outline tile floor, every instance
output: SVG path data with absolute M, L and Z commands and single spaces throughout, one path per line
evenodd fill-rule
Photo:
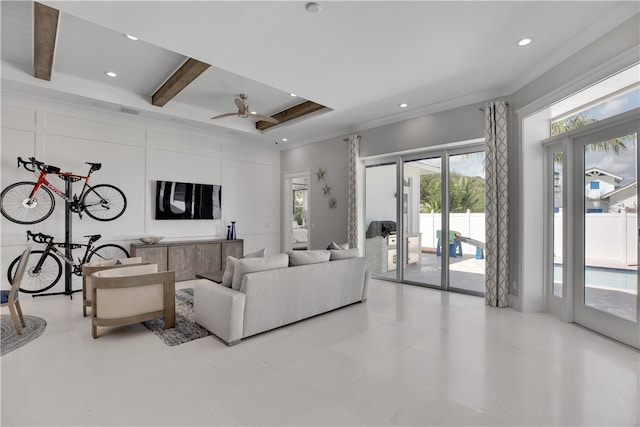
M 83 426 L 104 425 L 565 425 L 639 425 L 639 379 L 640 353 L 575 325 L 564 323 L 548 314 L 523 314 L 511 309 L 487 309 L 482 298 L 372 280 L 368 301 L 248 339 L 230 348 L 212 336 L 171 348 L 140 325 L 113 330 L 94 341 L 90 334 L 89 319 L 81 317 L 81 297 L 21 298 L 26 313 L 46 318 L 48 324 L 45 333 L 35 341 L 1 358 L 1 425 Z

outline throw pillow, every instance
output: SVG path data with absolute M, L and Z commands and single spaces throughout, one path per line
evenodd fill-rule
M 288 267 L 289 259 L 288 254 L 278 254 L 278 255 L 255 258 L 248 258 L 240 259 L 235 262 L 232 284 L 232 289 L 236 290 L 240 290 L 243 277 L 246 274 L 255 272 Z
M 259 250 L 245 255 L 244 254 L 243 258 L 255 258 L 262 257 L 266 256 L 266 248 L 263 248 Z
M 231 287 L 233 278 L 235 261 L 237 261 L 237 258 L 231 256 L 227 256 L 226 261 L 225 269 L 222 278 L 221 285 L 227 287 Z
M 331 261 L 358 257 L 360 256 L 358 248 L 350 248 L 352 249 L 340 250 L 330 250 L 330 259 Z
M 349 243 L 345 243 L 340 245 L 338 244 L 334 241 L 332 241 L 330 245 L 327 248 L 327 250 L 347 250 L 350 248 Z
M 289 266 L 295 266 L 325 262 L 330 261 L 330 252 L 326 250 L 303 250 L 299 251 L 292 251 L 288 252 L 289 258 Z
M 221 285 L 227 287 L 231 287 L 235 268 L 235 263 L 238 259 L 231 256 L 227 256 L 225 269 L 223 275 Z M 262 248 L 262 249 L 245 255 L 243 258 L 253 258 L 264 257 L 266 254 L 266 248 Z

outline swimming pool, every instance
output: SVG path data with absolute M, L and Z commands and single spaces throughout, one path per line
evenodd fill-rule
M 595 286 L 604 288 L 619 289 L 637 292 L 638 286 L 638 282 L 637 271 L 586 266 L 585 269 L 585 282 L 587 286 Z M 554 277 L 561 277 L 562 273 L 562 265 L 554 264 Z

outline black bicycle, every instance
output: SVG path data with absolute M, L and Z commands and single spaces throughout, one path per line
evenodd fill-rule
M 83 236 L 89 239 L 87 244 L 67 244 L 63 242 L 54 242 L 54 237 L 41 233 L 32 233 L 27 230 L 27 240 L 31 239 L 36 243 L 45 244 L 46 248 L 42 250 L 32 250 L 28 261 L 27 272 L 23 277 L 19 288 L 21 292 L 33 294 L 43 292 L 54 286 L 59 280 L 62 274 L 62 265 L 61 260 L 72 266 L 72 272 L 79 277 L 82 273 L 82 264 L 93 261 L 112 259 L 128 258 L 129 254 L 127 250 L 117 244 L 106 244 L 94 248 L 94 243 L 101 238 L 100 234 Z M 58 248 L 78 249 L 84 247 L 85 251 L 82 258 L 78 257 L 78 263 L 68 257 Z M 18 257 L 10 264 L 7 275 L 11 284 L 19 263 L 20 257 Z

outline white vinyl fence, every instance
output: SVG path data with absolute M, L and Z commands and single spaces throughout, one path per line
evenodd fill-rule
M 450 214 L 449 225 L 450 230 L 458 232 L 463 236 L 477 240 L 484 243 L 485 241 L 485 213 L 469 213 L 456 213 Z M 420 221 L 421 247 L 436 248 L 437 242 L 437 230 L 441 229 L 441 213 L 420 213 Z M 475 255 L 476 251 L 475 247 L 464 242 L 462 245 L 463 254 L 470 254 Z
M 586 259 L 602 261 L 622 265 L 636 265 L 638 261 L 637 254 L 637 213 L 622 213 L 594 213 L 586 214 Z M 485 243 L 485 213 L 455 213 L 450 215 L 450 230 L 460 232 L 462 236 L 471 238 Z M 441 213 L 421 213 L 420 219 L 421 247 L 436 248 L 437 242 L 436 231 L 441 229 Z M 554 252 L 557 259 L 562 257 L 562 226 L 559 213 L 556 213 L 554 223 L 555 227 Z M 463 254 L 475 254 L 475 246 L 462 243 Z
M 637 213 L 619 212 L 621 213 L 589 213 L 585 215 L 585 230 L 586 234 L 585 251 L 585 259 L 590 260 L 605 261 L 613 264 L 628 265 L 637 265 Z M 562 257 L 562 228 L 561 213 L 556 213 L 554 219 L 554 255 L 557 259 Z

